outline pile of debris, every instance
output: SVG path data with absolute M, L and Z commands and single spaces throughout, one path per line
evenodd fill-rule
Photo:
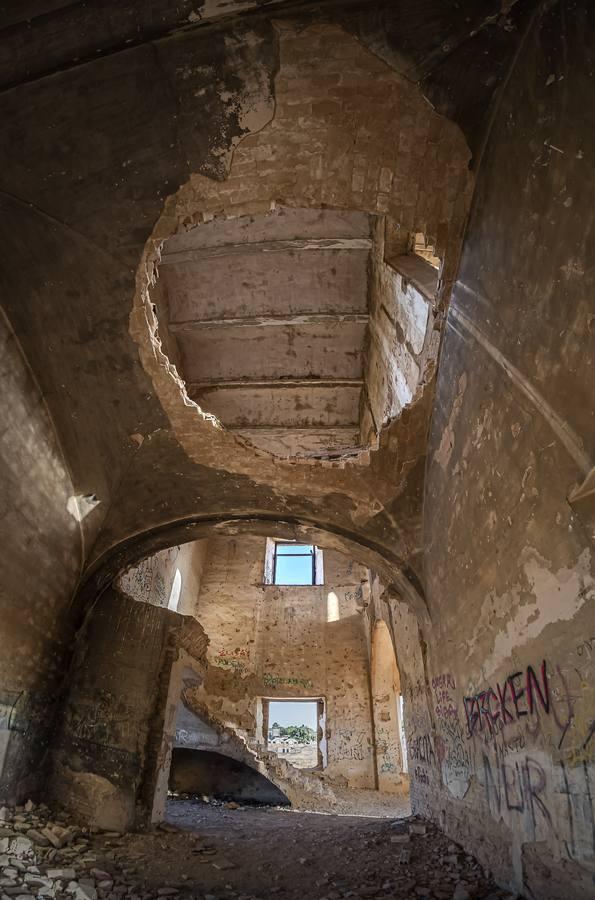
M 484 870 L 472 855 L 466 853 L 455 843 L 446 844 L 446 840 L 437 827 L 416 816 L 410 816 L 405 819 L 396 820 L 390 823 L 387 829 L 390 844 L 395 845 L 396 853 L 395 859 L 398 866 L 410 867 L 412 860 L 411 840 L 417 841 L 427 838 L 431 848 L 427 858 L 432 860 L 432 866 L 426 866 L 425 884 L 420 884 L 418 878 L 409 879 L 400 884 L 400 888 L 422 898 L 426 896 L 441 900 L 473 900 L 482 884 L 490 879 L 490 873 Z M 514 896 L 496 888 L 487 895 L 484 895 L 485 900 L 515 900 Z
M 92 846 L 92 836 L 88 829 L 80 828 L 64 819 L 51 820 L 49 808 L 28 801 L 26 805 L 12 809 L 0 807 L 0 893 L 3 899 L 26 900 L 53 898 L 61 900 L 121 900 L 126 896 L 133 900 L 148 900 L 153 894 L 135 894 L 134 885 L 129 883 L 122 874 L 114 875 L 98 866 L 98 857 Z

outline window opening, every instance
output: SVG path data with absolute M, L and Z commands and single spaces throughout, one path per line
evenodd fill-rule
M 426 261 L 435 269 L 439 269 L 441 264 L 440 258 L 436 254 L 435 247 L 426 237 L 423 233 L 414 233 L 412 239 L 412 248 L 414 255 L 418 256 Z
M 277 754 L 297 768 L 314 768 L 321 764 L 318 722 L 322 700 L 268 700 L 268 718 L 267 749 Z
M 316 554 L 314 545 L 300 544 L 292 542 L 275 542 L 273 573 L 273 583 L 277 585 L 316 585 Z
M 399 732 L 401 746 L 402 760 L 402 770 L 404 773 L 408 773 L 408 763 L 407 750 L 406 737 L 404 725 L 404 699 L 402 694 L 398 694 L 397 702 L 398 710 Z
M 181 593 L 182 581 L 181 573 L 179 569 L 176 569 L 172 585 L 168 602 L 168 609 L 177 612 Z

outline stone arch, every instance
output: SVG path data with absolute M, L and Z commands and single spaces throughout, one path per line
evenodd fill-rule
M 368 566 L 380 575 L 384 584 L 391 587 L 395 593 L 408 603 L 420 622 L 429 626 L 430 618 L 422 586 L 403 558 L 373 541 L 365 541 L 360 534 L 326 523 L 318 523 L 295 517 L 282 518 L 263 515 L 223 515 L 219 517 L 202 518 L 198 517 L 165 523 L 161 527 L 138 533 L 103 552 L 88 568 L 81 581 L 74 601 L 81 619 L 89 608 L 113 582 L 116 578 L 145 557 L 172 546 L 202 539 L 211 535 L 227 535 L 250 534 L 254 535 L 288 537 L 339 551 Z
M 199 680 L 205 676 L 207 635 L 201 624 L 190 615 L 176 614 L 162 605 L 128 602 L 133 598 L 113 585 L 114 579 L 139 560 L 163 548 L 193 541 L 210 535 L 234 537 L 245 534 L 289 536 L 335 549 L 384 574 L 394 584 L 400 580 L 405 584 L 398 561 L 373 546 L 366 546 L 344 532 L 322 528 L 311 523 L 262 518 L 239 518 L 172 523 L 158 532 L 145 533 L 114 549 L 99 561 L 79 594 L 80 615 L 91 607 L 76 647 L 72 670 L 73 688 L 66 702 L 57 757 L 57 781 L 72 804 L 90 791 L 103 791 L 98 820 L 128 825 L 133 821 L 136 805 L 156 821 L 162 816 L 167 790 L 176 710 L 179 704 L 180 686 L 187 670 L 195 671 Z M 106 711 L 105 734 L 97 739 L 92 727 L 78 721 L 79 709 L 85 709 L 91 684 L 106 683 L 105 704 L 118 709 L 118 688 L 114 686 L 108 656 L 112 644 L 111 623 L 118 622 L 118 641 L 125 642 L 128 634 L 139 632 L 150 639 L 135 642 L 147 652 L 148 664 L 137 658 L 138 682 L 144 685 L 133 729 L 136 752 L 130 757 L 131 734 Z M 319 803 L 335 803 L 332 789 L 314 779 L 304 782 L 287 767 L 247 757 L 247 761 L 284 792 L 291 802 L 305 790 L 314 792 Z M 123 791 L 100 771 L 102 760 L 94 755 L 102 740 L 111 740 L 112 733 L 128 759 L 130 776 Z M 89 741 L 88 728 L 94 745 L 87 758 L 88 771 L 77 773 L 69 768 L 66 749 L 73 740 Z M 423 601 L 413 592 L 410 601 L 423 617 Z M 391 749 L 386 742 L 380 745 L 386 759 Z M 383 790 L 397 790 L 394 777 L 389 788 L 382 784 Z M 94 664 L 85 668 L 92 647 Z M 219 724 L 233 737 L 223 719 Z M 242 758 L 247 748 L 237 745 Z M 121 703 L 130 704 L 128 692 Z M 204 705 L 195 707 L 203 715 Z M 201 704 L 204 698 L 200 697 L 194 702 Z M 219 720 L 208 718 L 215 726 Z
M 376 750 L 376 758 L 378 789 L 389 793 L 402 791 L 404 787 L 404 763 L 401 736 L 400 708 L 399 704 L 400 692 L 400 673 L 398 668 L 392 639 L 388 626 L 382 619 L 375 623 L 372 636 L 371 676 L 373 716 Z

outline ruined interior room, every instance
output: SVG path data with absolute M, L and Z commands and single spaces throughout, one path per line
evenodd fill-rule
M 594 900 L 595 888 L 595 4 L 582 0 L 24 0 L 0 4 L 2 425 L 0 455 L 0 900 Z

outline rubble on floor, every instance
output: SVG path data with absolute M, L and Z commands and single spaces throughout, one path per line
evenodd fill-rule
M 65 816 L 51 817 L 48 807 L 27 802 L 24 806 L 12 809 L 0 807 L 0 897 L 4 900 L 54 900 L 123 900 L 124 896 L 132 900 L 149 900 L 164 895 L 164 890 L 144 891 L 138 879 L 132 879 L 118 867 L 115 848 L 125 838 L 118 833 L 104 832 L 100 835 L 103 846 L 97 849 L 94 845 L 99 836 L 70 822 Z
M 512 895 L 497 888 L 480 865 L 434 826 L 415 817 L 393 821 L 321 815 L 287 811 L 280 808 L 253 808 L 234 803 L 212 805 L 169 801 L 170 821 L 147 833 L 94 832 L 76 826 L 64 816 L 51 817 L 49 808 L 28 803 L 24 807 L 0 808 L 0 900 L 166 900 L 267 900 L 271 898 L 314 900 L 335 900 L 365 898 L 392 900 L 513 900 Z

